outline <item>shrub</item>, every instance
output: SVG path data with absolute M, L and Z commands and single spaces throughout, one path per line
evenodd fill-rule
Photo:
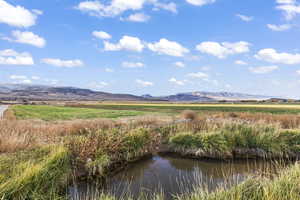
M 197 120 L 198 116 L 197 113 L 191 110 L 187 110 L 183 111 L 181 115 L 184 120 L 188 120 L 192 121 Z

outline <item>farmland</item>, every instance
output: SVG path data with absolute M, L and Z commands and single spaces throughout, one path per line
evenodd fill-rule
M 92 108 L 104 109 L 111 110 L 127 110 L 146 111 L 150 112 L 173 113 L 180 112 L 184 110 L 192 110 L 198 112 L 242 112 L 261 113 L 284 114 L 296 114 L 300 113 L 300 105 L 294 104 L 180 104 L 172 103 L 174 104 L 161 103 L 157 103 L 153 104 L 149 103 L 145 104 L 145 103 L 104 103 L 102 104 L 84 105 L 80 105 L 77 107 Z
M 18 119 L 32 119 L 55 120 L 89 119 L 98 118 L 108 118 L 113 119 L 121 117 L 129 117 L 145 115 L 158 114 L 172 115 L 175 116 L 185 110 L 192 110 L 200 114 L 215 113 L 245 113 L 280 114 L 296 114 L 300 113 L 300 105 L 278 104 L 267 104 L 263 105 L 247 104 L 169 104 L 133 103 L 100 103 L 96 104 L 82 104 L 70 106 L 35 106 L 25 105 L 13 106 L 12 110 L 13 110 Z

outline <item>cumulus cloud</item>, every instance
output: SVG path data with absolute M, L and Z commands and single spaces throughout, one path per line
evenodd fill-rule
M 111 35 L 103 31 L 93 31 L 92 34 L 93 36 L 101 39 L 106 40 L 110 39 L 113 37 Z
M 276 0 L 277 4 L 278 4 L 276 8 L 279 10 L 281 10 L 283 12 L 286 19 L 286 20 L 290 20 L 292 19 L 299 14 L 300 14 L 300 4 L 295 0 Z
M 142 52 L 144 48 L 144 45 L 140 39 L 136 37 L 127 36 L 123 36 L 117 44 L 116 42 L 116 44 L 105 41 L 104 42 L 104 50 L 107 51 L 115 51 L 126 50 L 131 51 Z
M 292 28 L 292 25 L 290 24 L 274 25 L 275 24 L 267 24 L 267 27 L 272 30 L 275 31 L 284 31 L 288 30 Z
M 22 32 L 17 30 L 16 31 L 12 31 L 12 37 L 5 37 L 1 39 L 3 39 L 12 42 L 27 44 L 35 46 L 41 48 L 45 47 L 46 43 L 46 40 L 43 38 L 31 32 L 25 31 L 26 32 Z
M 212 55 L 222 59 L 222 58 L 226 58 L 229 55 L 240 54 L 245 53 L 250 51 L 249 47 L 250 45 L 250 43 L 243 41 L 238 42 L 234 43 L 224 42 L 223 43 L 213 42 L 207 41 L 209 42 L 203 42 L 196 46 L 196 50 L 200 51 L 200 52 Z
M 3 0 L 0 0 L 0 23 L 4 23 L 10 25 L 10 26 L 21 27 L 28 27 L 32 26 L 36 24 L 37 15 L 33 12 L 32 12 L 21 6 L 16 6 L 12 5 L 7 2 Z
M 257 59 L 266 61 L 272 63 L 285 64 L 289 65 L 300 64 L 300 54 L 281 53 L 278 52 L 274 49 L 268 48 L 270 49 L 263 49 L 258 52 L 255 56 Z
M 28 53 L 27 52 L 19 53 L 11 49 L 8 49 L 0 51 L 0 65 L 34 65 L 34 61 L 31 55 Z
M 278 69 L 278 66 L 263 66 L 259 67 L 250 67 L 249 70 L 253 73 L 260 74 L 264 74 L 269 73 L 273 71 Z
M 136 14 L 132 14 L 128 16 L 125 20 L 127 21 L 136 22 L 147 22 L 151 17 L 147 15 L 146 15 L 143 13 L 134 13 Z
M 136 81 L 137 84 L 143 87 L 147 87 L 155 85 L 153 84 L 155 83 L 148 81 L 146 81 L 138 79 Z
M 253 20 L 254 18 L 255 17 L 249 16 L 248 16 L 240 14 L 236 14 L 237 17 L 246 22 L 249 22 Z
M 177 85 L 181 86 L 185 85 L 185 82 L 187 81 L 182 81 L 176 79 L 176 78 L 173 78 L 169 79 L 169 82 L 174 84 Z
M 122 65 L 122 67 L 127 68 L 143 68 L 144 66 L 144 64 L 140 62 L 123 62 Z
M 162 38 L 164 39 L 160 39 L 160 41 L 155 43 L 148 43 L 148 47 L 151 51 L 156 52 L 160 54 L 163 54 L 171 56 L 180 57 L 184 56 L 187 53 L 189 53 L 189 50 L 180 44 L 176 42 L 167 40 L 168 39 Z
M 176 67 L 183 68 L 185 67 L 185 64 L 182 62 L 175 62 L 174 64 Z
M 246 65 L 249 64 L 244 61 L 240 60 L 236 60 L 235 63 L 235 64 L 240 65 Z
M 207 4 L 211 4 L 216 2 L 216 0 L 187 0 L 185 1 L 193 5 L 198 6 L 202 6 Z
M 209 75 L 205 73 L 201 72 L 197 72 L 195 73 L 191 73 L 187 74 L 188 77 L 195 78 L 205 79 L 209 78 Z
M 84 64 L 81 60 L 77 59 L 73 60 L 65 60 L 50 58 L 45 58 L 41 60 L 41 62 L 46 64 L 55 66 L 60 67 L 64 67 L 68 68 L 79 67 L 83 66 Z
M 120 15 L 129 10 L 134 11 L 142 10 L 146 4 L 152 5 L 155 9 L 162 9 L 167 10 L 173 12 L 176 10 L 176 4 L 172 3 L 167 4 L 161 3 L 160 3 L 156 0 L 129 0 L 131 1 L 125 0 L 112 0 L 110 4 L 104 4 L 99 1 L 84 1 L 79 3 L 75 8 L 79 10 L 92 16 L 103 17 L 114 17 Z

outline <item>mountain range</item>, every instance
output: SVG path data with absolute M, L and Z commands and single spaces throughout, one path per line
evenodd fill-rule
M 104 100 L 119 101 L 160 101 L 183 102 L 208 102 L 225 101 L 258 100 L 263 100 L 273 98 L 272 96 L 255 95 L 239 93 L 225 92 L 197 92 L 181 93 L 173 95 L 165 96 L 160 96 L 156 97 L 149 95 L 138 96 L 129 94 L 115 94 L 103 92 L 95 91 L 88 89 L 84 89 L 73 87 L 58 87 L 38 85 L 12 84 L 0 84 L 0 100 L 28 100 L 35 101 L 43 100 L 41 101 L 54 100 L 77 101 L 100 101 Z

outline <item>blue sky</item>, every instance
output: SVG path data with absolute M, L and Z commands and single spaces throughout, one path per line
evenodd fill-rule
M 38 0 L 0 0 L 0 83 L 17 83 L 80 87 L 115 93 L 122 93 L 162 95 L 193 91 L 227 91 L 293 97 L 299 98 L 300 80 L 300 2 L 296 0 L 157 0 L 101 0 L 97 1 L 63 0 L 42 1 Z

